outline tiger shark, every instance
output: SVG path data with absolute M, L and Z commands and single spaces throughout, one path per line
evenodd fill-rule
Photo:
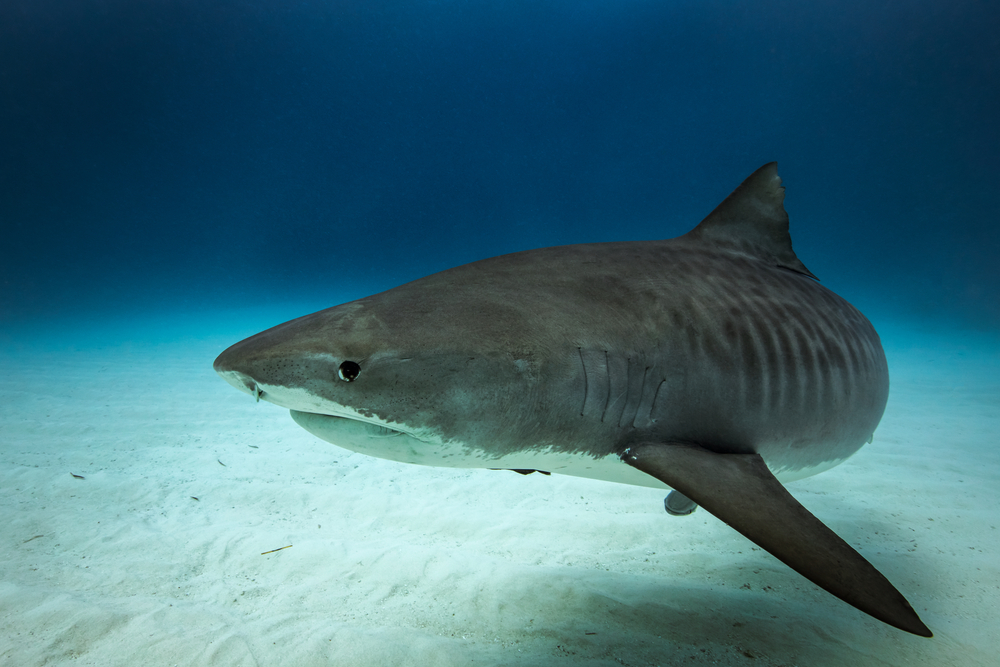
M 291 320 L 232 345 L 216 358 L 214 369 L 235 388 L 290 410 L 295 422 L 319 438 L 366 455 L 424 465 L 559 473 L 673 490 L 666 500 L 668 512 L 682 515 L 700 506 L 822 588 L 878 620 L 919 636 L 933 636 L 904 597 L 878 570 L 797 501 L 782 484 L 822 472 L 846 460 L 871 439 L 885 409 L 889 386 L 887 364 L 876 330 L 856 308 L 820 284 L 793 251 L 776 162 L 759 168 L 688 234 L 668 240 L 584 244 L 536 249 L 485 259 L 437 273 L 384 292 Z

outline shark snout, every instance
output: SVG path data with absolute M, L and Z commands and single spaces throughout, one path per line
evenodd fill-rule
M 213 363 L 214 370 L 231 385 L 259 401 L 263 399 L 277 405 L 291 409 L 322 411 L 323 401 L 305 388 L 317 373 L 331 375 L 323 359 L 317 360 L 295 349 L 291 349 L 280 340 L 275 341 L 264 335 L 258 335 L 237 343 L 223 351 Z
M 255 380 L 251 377 L 238 371 L 226 370 L 220 371 L 216 369 L 220 376 L 233 386 L 239 390 L 259 398 L 261 392 Z
M 257 382 L 249 372 L 249 365 L 239 352 L 237 344 L 222 352 L 213 363 L 214 370 L 231 385 L 241 391 L 249 394 L 259 400 L 262 392 Z

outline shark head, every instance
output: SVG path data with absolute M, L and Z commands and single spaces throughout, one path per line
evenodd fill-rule
M 471 275 L 432 276 L 395 290 L 331 308 L 281 324 L 229 347 L 216 360 L 213 367 L 225 380 L 245 393 L 291 410 L 292 418 L 306 430 L 339 446 L 370 455 L 410 463 L 463 467 L 488 467 L 508 450 L 537 444 L 538 433 L 528 433 L 528 425 L 539 422 L 543 405 L 538 359 L 529 336 L 514 334 L 529 328 L 522 313 L 501 294 L 487 299 Z M 434 298 L 439 289 L 427 282 L 446 283 L 447 298 Z M 556 381 L 548 386 L 557 397 Z

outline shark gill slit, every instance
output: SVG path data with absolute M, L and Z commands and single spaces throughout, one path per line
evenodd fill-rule
M 607 381 L 607 386 L 605 403 L 601 418 L 601 422 L 603 423 L 610 403 L 611 393 L 612 388 L 610 360 L 607 350 L 604 351 L 605 359 L 605 373 Z
M 737 323 L 736 330 L 736 338 L 733 343 L 734 351 L 740 360 L 740 382 L 741 408 L 746 412 L 759 414 L 760 408 L 754 375 L 757 360 L 752 338 L 748 325 L 744 319 L 740 319 Z
M 664 377 L 659 383 L 654 393 L 653 399 L 650 405 L 649 413 L 647 418 L 649 423 L 653 423 L 655 420 L 653 416 L 655 412 L 658 399 L 659 399 L 660 391 L 666 380 Z
M 620 411 L 617 426 L 620 428 L 625 415 L 628 409 L 631 386 L 631 366 L 632 359 L 627 356 L 625 366 L 625 397 L 621 412 Z
M 580 417 L 584 416 L 588 393 L 588 383 L 587 370 L 582 351 L 582 348 L 578 347 L 578 353 L 583 371 L 584 393 L 582 405 L 581 404 Z
M 626 357 L 625 370 L 625 388 L 624 399 L 621 410 L 618 417 L 617 426 L 621 427 L 626 418 L 626 414 L 629 410 L 630 402 L 632 395 L 632 387 L 633 375 L 632 371 L 633 361 L 632 357 Z
M 635 403 L 635 408 L 632 412 L 631 428 L 637 428 L 636 423 L 638 419 L 639 410 L 641 409 L 643 399 L 645 395 L 646 381 L 650 368 L 649 366 L 645 366 L 641 383 L 639 389 L 640 389 L 638 398 Z M 620 422 L 618 426 L 622 426 Z

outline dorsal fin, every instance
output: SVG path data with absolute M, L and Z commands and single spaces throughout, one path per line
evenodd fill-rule
M 707 242 L 736 246 L 740 251 L 754 256 L 773 265 L 789 269 L 818 280 L 797 257 L 792 249 L 788 216 L 783 206 L 784 190 L 777 172 L 777 162 L 771 162 L 757 169 L 687 236 Z

